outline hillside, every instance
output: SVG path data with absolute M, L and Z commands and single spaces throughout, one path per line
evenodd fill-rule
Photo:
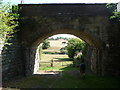
M 59 52 L 59 51 L 61 48 L 66 46 L 67 44 L 67 40 L 61 39 L 57 40 L 49 40 L 50 43 L 50 47 L 47 49 L 43 50 L 44 53 L 44 51 L 47 52 Z

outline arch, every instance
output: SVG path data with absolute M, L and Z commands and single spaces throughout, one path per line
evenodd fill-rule
M 21 7 L 23 7 L 21 12 L 23 17 L 25 18 L 20 21 L 20 28 L 22 36 L 22 46 L 25 48 L 24 53 L 26 53 L 28 57 L 26 57 L 25 61 L 27 62 L 26 64 L 28 69 L 32 67 L 33 70 L 34 64 L 33 66 L 34 62 L 33 58 L 35 55 L 36 54 L 31 52 L 36 52 L 37 47 L 42 41 L 50 36 L 57 34 L 71 34 L 76 36 L 80 38 L 85 41 L 93 48 L 92 53 L 97 53 L 96 55 L 92 55 L 97 57 L 95 62 L 95 59 L 94 58 L 96 72 L 102 72 L 103 74 L 108 71 L 108 67 L 104 67 L 107 62 L 108 56 L 109 54 L 106 45 L 111 40 L 109 40 L 112 34 L 109 34 L 110 30 L 108 29 L 114 29 L 113 27 L 115 27 L 117 29 L 115 30 L 119 31 L 119 27 L 116 27 L 117 25 L 117 24 L 111 27 L 113 23 L 110 22 L 108 15 L 110 14 L 106 8 L 102 6 L 103 10 L 102 8 L 101 10 L 101 5 L 97 5 L 100 6 L 98 9 L 98 7 L 94 8 L 93 6 L 95 5 L 90 5 L 91 9 L 90 12 L 93 12 L 93 13 L 90 13 L 83 8 L 81 9 L 81 4 L 76 7 L 78 8 L 77 11 L 76 9 L 74 14 L 70 12 L 73 10 L 73 6 L 71 9 L 71 5 L 65 5 L 64 9 L 59 9 L 59 10 L 55 8 L 56 10 L 57 11 L 52 11 L 54 10 L 53 7 L 47 11 L 48 8 L 46 8 L 47 4 L 46 6 L 34 5 L 24 5 Z M 97 10 L 99 9 L 100 11 L 94 13 L 93 9 Z M 79 9 L 85 12 L 79 12 L 79 10 L 78 9 Z M 85 5 L 85 8 L 86 6 L 89 10 L 89 6 Z M 59 7 L 63 7 L 62 5 L 58 6 Z M 60 12 L 63 14 L 59 15 L 59 13 Z M 31 7 L 31 9 L 28 9 L 28 7 Z M 111 68 L 110 66 L 111 70 L 115 71 Z M 114 30 L 111 32 L 114 33 Z M 66 11 L 64 10 L 65 8 L 66 10 Z M 116 32 L 115 35 L 117 34 Z M 32 71 L 31 69 L 30 72 Z M 37 12 L 36 10 L 37 8 Z
M 91 52 L 97 53 L 96 55 L 94 54 L 97 58 L 95 62 L 96 64 L 94 69 L 98 69 L 96 71 L 101 73 L 103 75 L 120 75 L 119 61 L 120 51 L 119 53 L 120 45 L 119 41 L 120 35 L 120 24 L 117 19 L 110 20 L 109 17 L 112 13 L 110 10 L 106 8 L 106 4 L 67 4 L 69 5 L 63 4 L 53 4 L 55 5 L 49 4 L 20 4 L 19 7 L 20 7 L 19 12 L 21 17 L 19 20 L 19 27 L 15 28 L 20 30 L 19 31 L 15 36 L 12 42 L 16 43 L 15 44 L 15 45 L 10 46 L 6 53 L 3 52 L 2 59 L 4 62 L 2 72 L 4 78 L 2 79 L 9 79 L 9 77 L 14 78 L 13 76 L 23 75 L 27 73 L 30 74 L 34 71 L 33 70 L 35 62 L 35 56 L 38 44 L 48 37 L 55 34 L 72 34 L 78 37 L 79 37 L 85 41 L 90 45 L 93 47 Z M 10 67 L 15 68 L 17 68 L 12 71 Z M 21 68 L 18 68 L 18 63 L 17 65 L 18 62 Z M 90 47 L 88 51 L 92 49 Z M 7 71 L 6 69 L 7 66 Z
M 32 70 L 27 70 L 28 72 L 30 71 L 30 73 L 34 73 L 32 72 L 36 73 L 38 68 L 39 68 L 40 58 L 39 60 L 38 50 L 37 48 L 39 44 L 49 37 L 57 34 L 71 34 L 80 38 L 86 42 L 86 44 L 87 42 L 89 46 L 92 47 L 92 51 L 91 56 L 86 59 L 90 59 L 92 56 L 93 58 L 92 61 L 91 61 L 87 60 L 89 63 L 89 68 L 93 68 L 93 71 L 97 73 L 99 68 L 101 69 L 101 67 L 100 62 L 101 62 L 99 58 L 100 56 L 99 57 L 100 50 L 102 47 L 102 42 L 99 40 L 98 40 L 91 35 L 86 32 L 81 32 L 83 31 L 77 30 L 78 31 L 71 29 L 64 29 L 60 30 L 57 30 L 53 32 L 49 33 L 47 33 L 41 37 L 42 36 L 38 34 L 38 38 L 34 41 L 26 52 L 30 54 L 26 56 L 30 56 L 26 58 L 28 62 L 29 63 L 25 63 L 28 65 L 26 65 L 28 69 L 32 68 L 30 69 Z M 94 62 L 92 66 L 91 62 L 93 61 Z M 100 74 L 100 71 L 99 72 Z
M 38 37 L 37 40 L 36 40 L 32 43 L 31 47 L 33 47 L 40 44 L 42 42 L 49 37 L 57 34 L 70 34 L 80 38 L 91 46 L 99 49 L 102 48 L 102 41 L 97 39 L 93 36 L 91 35 L 86 32 L 81 32 L 83 31 L 77 30 L 78 31 L 71 29 L 65 29 L 61 30 L 56 30 L 56 33 L 55 31 L 50 33 L 46 33 L 46 35 L 45 36 L 41 36 L 45 38 Z

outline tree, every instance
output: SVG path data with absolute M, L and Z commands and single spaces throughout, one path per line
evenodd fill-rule
M 44 41 L 42 45 L 42 49 L 46 49 L 50 47 L 50 43 L 47 39 L 45 40 Z
M 68 40 L 67 49 L 68 53 L 67 53 L 70 58 L 74 58 L 75 54 L 78 52 L 82 51 L 85 47 L 86 46 L 85 42 L 80 39 L 76 38 L 72 38 Z
M 110 16 L 110 20 L 111 19 L 117 18 L 120 22 L 120 11 L 117 11 L 117 3 L 113 4 L 109 3 L 105 5 L 107 6 L 107 8 L 111 9 L 113 14 L 114 15 Z
M 60 50 L 60 53 L 63 54 L 67 54 L 67 46 L 64 46 L 66 47 L 62 47 Z
M 18 18 L 14 16 L 16 14 L 12 13 L 12 7 L 10 5 L 10 3 L 9 3 L 5 5 L 2 4 L 2 1 L 0 1 L 0 37 L 3 42 L 7 41 L 9 37 L 11 37 L 13 32 L 14 32 L 15 29 L 18 25 L 18 23 L 16 19 Z

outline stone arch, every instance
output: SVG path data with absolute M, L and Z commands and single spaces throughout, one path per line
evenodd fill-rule
M 24 49 L 24 53 L 26 64 L 26 71 L 31 73 L 34 66 L 33 63 L 34 60 L 32 59 L 34 55 L 36 54 L 31 52 L 36 52 L 37 45 L 41 42 L 46 38 L 52 35 L 57 34 L 61 34 L 65 33 L 72 34 L 81 38 L 95 48 L 89 51 L 99 54 L 94 55 L 97 56 L 97 60 L 95 62 L 96 63 L 95 68 L 91 67 L 97 72 L 95 73 L 99 73 L 103 75 L 108 74 L 108 76 L 111 72 L 119 73 L 118 65 L 118 61 L 114 62 L 114 57 L 118 57 L 112 52 L 112 48 L 110 51 L 110 47 L 116 48 L 114 47 L 118 47 L 119 43 L 116 44 L 117 37 L 119 37 L 119 23 L 116 22 L 109 19 L 109 15 L 111 15 L 111 12 L 107 9 L 105 4 L 101 5 L 91 5 L 87 4 L 87 5 L 82 4 L 74 5 L 61 5 L 52 5 L 52 7 L 48 5 L 18 5 L 23 8 L 20 12 L 22 17 L 24 17 L 24 18 L 20 20 L 20 21 L 21 39 L 22 37 L 21 43 Z M 111 63 L 115 63 L 113 67 L 111 67 Z M 116 72 L 113 68 L 114 68 L 118 69 L 117 70 Z M 115 53 L 118 55 L 119 53 L 120 52 Z M 95 59 L 92 61 L 94 62 Z
M 39 38 L 32 43 L 31 46 L 38 45 L 39 44 L 44 40 L 53 35 L 60 34 L 70 34 L 76 36 L 80 38 L 90 45 L 91 46 L 96 48 L 100 48 L 98 49 L 102 48 L 102 41 L 95 38 L 93 38 L 95 37 L 85 32 L 83 32 L 79 30 L 75 31 L 71 29 L 65 29 L 61 30 L 57 30 L 56 32 L 52 32 L 47 34 L 47 32 L 45 36 L 43 36 L 44 38 L 39 37 Z
M 93 57 L 93 62 L 94 62 L 93 64 L 95 65 L 90 65 L 91 64 L 90 62 L 92 61 L 87 60 L 87 61 L 89 65 L 89 68 L 94 68 L 93 71 L 97 73 L 98 73 L 102 72 L 98 70 L 100 68 L 101 70 L 101 66 L 100 63 L 99 64 L 97 63 L 101 61 L 99 61 L 99 54 L 100 50 L 102 47 L 102 43 L 101 41 L 94 38 L 95 37 L 85 32 L 83 32 L 79 30 L 75 31 L 77 30 L 69 29 L 61 29 L 63 30 L 58 30 L 53 32 L 47 33 L 44 35 L 43 34 L 41 39 L 41 35 L 38 34 L 38 38 L 34 41 L 26 51 L 27 54 L 26 57 L 27 55 L 26 59 L 27 63 L 26 64 L 27 68 L 26 66 L 26 72 L 27 70 L 26 74 L 29 75 L 33 73 L 36 73 L 38 68 L 39 68 L 39 65 L 40 61 L 37 48 L 39 44 L 49 37 L 56 34 L 71 34 L 76 36 L 80 38 L 86 42 L 90 47 L 92 47 L 93 52 L 92 50 L 92 52 L 94 56 L 91 55 L 91 56 L 86 59 L 91 59 L 89 58 Z
M 19 7 L 20 7 L 19 12 L 21 17 L 19 20 L 19 27 L 16 28 L 20 30 L 16 34 L 12 40 L 13 43 L 14 41 L 14 45 L 10 46 L 6 46 L 6 47 L 10 47 L 4 51 L 5 50 L 2 50 L 2 54 L 0 54 L 0 58 L 2 55 L 2 72 L 3 80 L 5 80 L 15 78 L 14 76 L 22 75 L 26 74 L 29 75 L 33 73 L 34 69 L 36 49 L 38 44 L 48 37 L 55 34 L 65 33 L 72 34 L 81 38 L 94 47 L 93 49 L 89 48 L 90 53 L 94 52 L 95 53 L 97 52 L 97 63 L 95 67 L 97 67 L 98 68 L 91 67 L 95 69 L 96 73 L 100 73 L 102 75 L 120 75 L 120 66 L 119 64 L 120 60 L 117 58 L 120 58 L 120 50 L 119 52 L 120 46 L 119 40 L 120 36 L 120 21 L 119 23 L 117 19 L 111 19 L 111 21 L 109 17 L 113 14 L 110 10 L 106 8 L 106 4 L 20 4 Z M 82 32 L 80 33 L 77 32 Z

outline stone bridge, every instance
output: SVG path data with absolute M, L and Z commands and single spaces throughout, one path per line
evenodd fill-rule
M 21 16 L 19 22 L 19 27 L 16 29 L 20 30 L 16 33 L 15 33 L 14 37 L 9 40 L 9 42 L 13 42 L 13 45 L 6 45 L 7 48 L 3 48 L 2 53 L 2 68 L 3 80 L 9 80 L 15 77 L 16 76 L 23 76 L 30 75 L 36 72 L 39 66 L 40 61 L 37 48 L 40 43 L 44 40 L 53 35 L 58 34 L 71 34 L 76 36 L 80 38 L 85 41 L 88 45 L 86 58 L 86 62 L 89 68 L 90 69 L 94 72 L 99 75 L 120 75 L 120 65 L 119 67 L 120 61 L 119 59 L 120 55 L 120 39 L 119 41 L 120 35 L 120 24 L 117 19 L 109 19 L 112 14 L 112 13 L 110 9 L 106 8 L 106 4 L 20 4 L 19 7 L 20 7 L 20 11 L 19 12 Z

